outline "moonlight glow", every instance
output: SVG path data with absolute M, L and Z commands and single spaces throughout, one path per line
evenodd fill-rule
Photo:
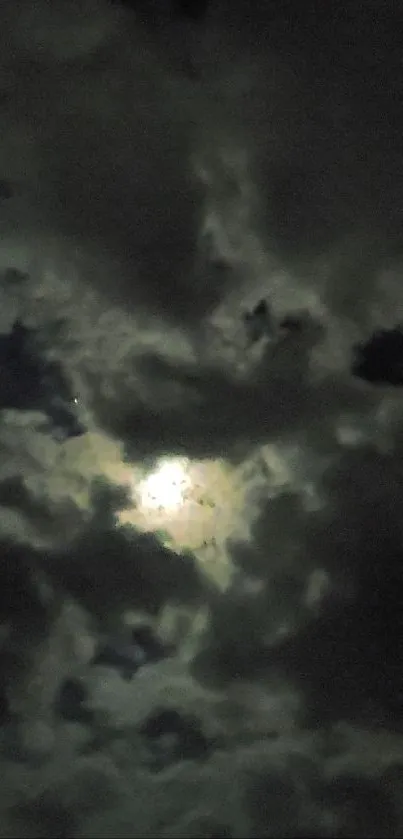
M 232 574 L 227 540 L 238 541 L 247 539 L 255 505 L 253 501 L 256 496 L 256 466 L 241 465 L 236 468 L 221 459 L 198 461 L 188 457 L 166 456 L 157 461 L 151 470 L 145 471 L 144 465 L 125 461 L 121 447 L 104 435 L 92 433 L 83 438 L 70 442 L 68 463 L 73 475 L 85 474 L 87 480 L 72 484 L 76 504 L 85 511 L 91 503 L 88 476 L 94 479 L 102 473 L 111 484 L 120 486 L 127 491 L 128 504 L 118 512 L 117 520 L 119 525 L 133 527 L 137 531 L 156 534 L 161 543 L 178 553 L 191 550 L 197 560 L 216 583 L 225 589 Z M 66 461 L 59 457 L 54 466 L 63 470 L 61 474 L 55 467 L 51 488 L 53 498 L 65 489 Z M 267 464 L 272 464 L 268 453 Z M 264 485 L 267 491 L 266 477 Z
M 108 483 L 125 489 L 127 504 L 117 512 L 117 526 L 134 527 L 136 532 L 154 534 L 164 546 L 178 554 L 191 552 L 204 571 L 223 590 L 229 585 L 233 569 L 231 558 L 231 544 L 246 541 L 250 538 L 250 527 L 261 505 L 261 498 L 266 498 L 270 489 L 286 485 L 289 480 L 288 461 L 278 453 L 278 448 L 268 446 L 256 453 L 255 457 L 235 467 L 221 458 L 198 460 L 188 457 L 166 455 L 155 462 L 151 468 L 140 462 L 127 463 L 123 447 L 103 434 L 93 432 L 71 441 L 55 459 L 51 477 L 48 481 L 48 493 L 62 502 L 65 497 L 66 475 L 70 478 L 70 490 L 77 506 L 86 515 L 91 508 L 91 482 L 103 475 Z
M 132 522 L 135 527 L 145 531 L 158 533 L 158 538 L 173 551 L 191 551 L 220 586 L 227 586 L 230 575 L 230 564 L 226 544 L 228 538 L 235 538 L 244 534 L 245 525 L 241 513 L 245 503 L 245 486 L 241 476 L 222 461 L 196 461 L 189 458 L 165 457 L 157 463 L 154 469 L 147 474 L 142 474 L 134 467 L 132 478 L 134 509 L 122 511 L 122 522 Z
M 140 486 L 140 496 L 143 507 L 151 509 L 162 509 L 168 512 L 177 510 L 184 503 L 186 492 L 190 486 L 190 482 L 186 471 L 187 463 L 185 459 L 169 459 L 161 461 L 156 471 L 152 472 Z

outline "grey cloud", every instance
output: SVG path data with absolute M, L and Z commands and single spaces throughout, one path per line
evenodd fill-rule
M 229 543 L 235 577 L 225 594 L 211 589 L 192 554 L 181 556 L 161 546 L 156 536 L 117 525 L 118 515 L 130 499 L 102 481 L 94 485 L 87 521 L 74 502 L 59 505 L 57 494 L 64 479 L 66 494 L 87 490 L 90 480 L 85 451 L 75 484 L 72 449 L 57 450 L 31 434 L 30 417 L 20 430 L 12 418 L 1 427 L 3 469 L 0 493 L 2 524 L 16 511 L 50 539 L 51 548 L 3 539 L 0 548 L 0 622 L 11 627 L 0 650 L 1 669 L 10 692 L 16 670 L 30 669 L 23 693 L 41 706 L 23 723 L 41 734 L 44 717 L 55 744 L 47 751 L 53 762 L 35 767 L 35 790 L 0 751 L 4 781 L 0 806 L 11 835 L 52 834 L 154 836 L 397 835 L 396 814 L 401 796 L 403 663 L 401 653 L 402 538 L 400 397 L 385 396 L 350 376 L 350 343 L 396 316 L 400 304 L 401 146 L 396 103 L 401 93 L 399 22 L 375 1 L 364 10 L 355 51 L 347 50 L 356 26 L 325 5 L 300 29 L 302 7 L 258 3 L 253 16 L 245 2 L 215 6 L 201 42 L 198 82 L 183 77 L 177 39 L 170 47 L 166 13 L 142 7 L 137 16 L 100 12 L 96 25 L 70 26 L 63 4 L 54 4 L 53 20 L 65 22 L 62 58 L 38 0 L 34 31 L 22 26 L 13 5 L 3 28 L 0 175 L 19 187 L 2 205 L 0 224 L 3 243 L 12 232 L 10 265 L 22 274 L 7 277 L 8 290 L 36 317 L 36 301 L 43 297 L 63 327 L 57 349 L 85 382 L 98 424 L 126 447 L 127 458 L 147 466 L 163 453 L 242 460 L 262 444 L 279 442 L 296 453 L 289 485 L 276 497 L 262 500 L 247 543 Z M 92 695 L 85 664 L 94 634 L 119 622 L 124 609 L 145 612 L 158 625 L 166 606 L 174 615 L 179 603 L 205 617 L 180 621 L 178 648 L 197 651 L 192 661 L 172 660 L 170 670 L 157 665 L 127 686 L 104 678 L 107 707 L 123 709 L 124 725 L 111 710 L 89 759 L 76 754 L 81 734 L 72 723 L 55 719 L 41 694 L 50 695 L 60 677 L 81 678 Z M 217 368 L 205 363 L 166 360 L 161 322 L 180 324 L 191 343 L 200 340 L 200 321 L 239 286 L 241 329 L 243 295 L 258 286 L 257 300 L 266 293 L 284 316 L 294 308 L 293 289 L 323 314 L 308 319 L 298 335 L 268 347 L 247 381 L 234 381 L 217 351 Z M 219 745 L 202 766 L 178 761 L 157 777 L 141 762 L 138 721 L 174 696 L 198 715 L 196 688 L 213 706 L 227 704 Z M 49 234 L 81 254 L 72 287 L 57 263 L 27 279 L 30 245 L 37 254 Z M 208 211 L 225 230 L 224 272 L 213 261 L 200 231 Z M 373 439 L 373 445 L 342 449 L 340 419 Z M 73 616 L 53 647 L 59 611 L 71 600 L 81 606 L 82 623 Z M 361 756 L 376 726 L 390 729 L 386 750 L 375 745 L 368 761 Z M 303 484 L 313 482 L 320 508 L 307 510 Z M 138 359 L 136 326 L 139 322 L 151 350 Z M 306 596 L 316 571 L 326 583 L 311 600 Z M 333 329 L 342 346 L 343 362 L 331 358 Z M 340 720 L 351 720 L 351 743 L 337 734 Z M 377 20 L 376 35 L 363 50 L 370 14 Z M 195 158 L 209 170 L 203 185 L 192 170 Z M 104 450 L 119 472 L 118 444 Z M 241 173 L 227 161 L 238 153 L 246 161 Z M 145 330 L 155 312 L 157 338 Z M 237 718 L 236 736 L 228 736 L 231 715 Z M 78 345 L 69 352 L 69 326 Z M 389 64 L 380 50 L 389 40 Z M 44 598 L 43 579 L 52 582 Z M 384 276 L 392 266 L 395 280 Z
M 226 684 L 233 679 L 265 681 L 278 678 L 273 664 L 277 659 L 277 651 L 286 638 L 299 636 L 312 618 L 305 603 L 305 594 L 310 574 L 321 563 L 322 558 L 306 549 L 307 533 L 321 522 L 321 514 L 306 512 L 301 495 L 295 492 L 285 491 L 261 505 L 259 514 L 252 528 L 251 539 L 245 543 L 230 542 L 229 548 L 236 571 L 232 584 L 225 594 L 212 599 L 210 625 L 201 650 L 192 665 L 195 677 L 205 683 Z
M 322 614 L 302 632 L 288 642 L 275 658 L 277 665 L 283 659 L 285 671 L 294 675 L 307 692 L 309 713 L 317 720 L 345 716 L 377 713 L 390 726 L 400 726 L 402 717 L 402 679 L 403 669 L 397 641 L 402 631 L 400 603 L 402 586 L 401 562 L 402 542 L 401 513 L 402 489 L 397 454 L 381 455 L 375 448 L 363 447 L 343 457 L 337 466 L 330 470 L 324 483 L 328 506 L 315 522 L 315 516 L 307 519 L 304 551 L 329 571 L 332 578 L 343 585 L 348 581 L 351 594 L 344 605 L 340 599 L 325 598 Z
M 149 358 L 139 370 L 149 374 L 158 395 L 159 381 L 181 387 L 183 396 L 178 407 L 165 407 L 164 402 L 147 405 L 132 393 L 120 394 L 118 400 L 107 401 L 95 397 L 94 407 L 98 420 L 103 427 L 125 441 L 128 458 L 141 458 L 152 453 L 181 453 L 202 457 L 218 455 L 236 457 L 255 446 L 303 432 L 317 436 L 320 446 L 322 440 L 333 436 L 338 419 L 341 415 L 364 415 L 371 412 L 379 399 L 371 390 L 356 385 L 349 373 L 327 376 L 317 383 L 312 380 L 308 367 L 309 349 L 297 343 L 287 347 L 269 348 L 257 374 L 250 383 L 238 382 L 219 370 L 174 366 L 164 360 Z
M 113 273 L 104 284 L 100 273 L 93 281 L 112 303 L 130 306 L 146 303 L 173 319 L 198 317 L 219 300 L 219 274 L 208 277 L 208 266 L 203 267 L 195 284 L 195 264 L 203 195 L 191 171 L 189 159 L 197 123 L 203 120 L 204 99 L 194 90 L 184 91 L 169 80 L 157 52 L 144 50 L 138 58 L 133 53 L 132 40 L 149 38 L 137 21 L 128 26 L 118 25 L 118 40 L 89 56 L 85 74 L 80 60 L 69 65 L 51 65 L 44 54 L 35 60 L 16 51 L 5 58 L 9 81 L 0 106 L 7 131 L 3 148 L 9 147 L 2 166 L 22 183 L 20 211 L 25 200 L 31 210 L 24 220 L 26 230 L 37 236 L 41 228 L 72 240 L 73 247 L 82 246 L 114 263 Z M 16 131 L 20 138 L 17 147 L 12 138 Z
M 315 810 L 315 790 L 318 768 L 310 757 L 297 753 L 291 754 L 283 761 L 279 761 L 280 765 L 276 765 L 276 761 L 268 761 L 266 766 L 256 766 L 250 772 L 246 780 L 244 799 L 246 809 L 251 818 L 254 835 L 270 836 L 271 832 L 275 831 L 285 837 L 299 836 L 305 832 L 317 829 L 320 818 Z
M 387 455 L 368 445 L 341 454 L 322 476 L 322 509 L 307 513 L 296 494 L 283 494 L 262 508 L 260 517 L 253 529 L 251 545 L 232 544 L 232 557 L 243 573 L 226 595 L 212 603 L 212 620 L 204 648 L 192 664 L 195 677 L 206 683 L 223 684 L 235 679 L 267 681 L 285 679 L 303 698 L 305 724 L 318 726 L 342 719 L 370 719 L 374 716 L 384 724 L 399 730 L 403 716 L 403 666 L 398 648 L 402 625 L 400 605 L 403 581 L 401 569 L 403 534 L 401 523 L 402 483 L 399 467 L 399 451 Z M 315 568 L 324 570 L 329 577 L 316 611 L 311 611 L 305 596 L 310 575 Z M 256 583 L 248 588 L 251 577 Z
M 396 289 L 389 289 L 385 274 L 392 269 L 396 276 L 400 276 L 399 241 L 384 236 L 381 231 L 372 231 L 368 234 L 362 228 L 358 233 L 350 231 L 348 235 L 332 249 L 330 260 L 329 276 L 324 289 L 324 296 L 330 311 L 358 325 L 362 331 L 380 327 L 381 323 L 374 323 L 378 306 L 382 310 L 384 303 L 390 294 L 390 301 L 387 310 L 387 317 L 395 317 L 397 300 Z
M 121 499 L 105 485 L 104 490 L 94 496 L 94 514 L 91 522 L 65 550 L 47 556 L 45 568 L 55 583 L 76 600 L 99 621 L 113 626 L 127 609 L 145 609 L 155 616 L 167 602 L 178 603 L 199 603 L 208 598 L 210 585 L 199 570 L 192 555 L 179 555 L 162 546 L 154 534 L 141 534 L 131 527 L 118 526 L 116 520 L 116 510 L 124 506 Z
M 125 609 L 149 610 L 150 615 L 157 615 L 167 603 L 199 605 L 208 601 L 212 594 L 211 585 L 198 568 L 191 554 L 179 555 L 162 546 L 154 534 L 141 534 L 131 527 L 117 525 L 117 511 L 128 505 L 124 490 L 95 482 L 92 499 L 92 516 L 86 525 L 83 519 L 75 531 L 71 529 L 66 546 L 58 547 L 39 548 L 24 544 L 23 536 L 20 544 L 3 539 L 0 550 L 2 556 L 1 571 L 1 623 L 10 625 L 12 632 L 12 643 L 25 632 L 29 623 L 32 640 L 41 638 L 47 631 L 64 598 L 71 598 L 83 607 L 98 622 L 112 627 L 118 625 Z M 35 501 L 19 479 L 11 479 L 2 483 L 3 504 L 17 508 L 20 513 L 37 522 L 39 515 L 42 530 L 53 532 L 57 526 L 67 526 L 67 521 L 56 521 L 49 525 L 48 520 L 53 515 L 51 507 L 44 502 Z M 42 588 L 43 582 L 50 588 L 46 597 Z
M 356 357 L 352 368 L 354 375 L 379 386 L 401 386 L 403 382 L 403 334 L 399 327 L 394 329 L 376 332 L 365 344 L 358 345 L 356 349 Z
M 52 527 L 52 522 L 55 511 L 49 508 L 49 502 L 35 499 L 28 490 L 21 476 L 15 476 L 3 480 L 0 484 L 0 504 L 4 507 L 16 510 L 21 512 L 35 523 L 47 529 Z
M 18 545 L 13 541 L 7 540 L 3 537 L 0 541 L 0 612 L 1 634 L 0 657 L 0 688 L 2 699 L 9 710 L 10 688 L 24 678 L 31 666 L 38 648 L 47 639 L 53 623 L 53 604 L 44 597 L 41 585 L 41 570 L 38 554 L 27 546 Z M 3 718 L 2 724 L 12 720 Z M 0 754 L 4 745 L 4 739 L 0 747 Z
M 318 15 L 311 18 L 309 28 L 298 29 L 299 10 L 293 5 L 294 26 L 287 29 L 284 11 L 262 6 L 261 12 L 269 31 L 268 39 L 273 52 L 282 54 L 286 43 L 289 47 L 289 66 L 294 69 L 293 92 L 286 119 L 283 123 L 283 154 L 273 155 L 271 144 L 259 145 L 259 167 L 262 202 L 266 213 L 268 234 L 286 257 L 293 253 L 310 255 L 322 251 L 346 232 L 358 227 L 392 238 L 400 226 L 401 180 L 400 129 L 394 101 L 403 83 L 398 65 L 398 41 L 402 23 L 390 5 L 387 14 L 377 17 L 376 30 L 371 20 L 372 8 L 360 13 L 360 23 L 353 24 L 356 51 L 349 49 L 351 29 L 335 7 L 326 11 L 326 22 Z M 354 63 L 358 53 L 360 58 L 359 72 Z M 269 103 L 271 91 L 268 85 L 266 96 Z M 353 22 L 357 10 L 351 10 Z M 390 46 L 386 55 L 386 43 Z

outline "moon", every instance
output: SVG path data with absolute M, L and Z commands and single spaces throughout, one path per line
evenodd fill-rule
M 186 470 L 188 465 L 186 459 L 173 458 L 160 461 L 157 469 L 150 474 L 140 485 L 139 490 L 139 494 L 143 508 L 163 510 L 168 513 L 173 512 L 179 509 L 185 501 L 186 495 L 186 491 L 190 489 L 190 480 Z

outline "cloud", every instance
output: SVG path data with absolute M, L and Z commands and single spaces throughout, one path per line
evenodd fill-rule
M 53 10 L 56 25 L 60 16 L 66 41 L 72 49 L 77 42 L 76 31 L 83 32 L 82 54 L 59 55 L 57 64 L 51 52 L 50 25 L 47 8 L 38 7 L 27 19 L 31 40 L 21 48 L 20 21 L 7 14 L 7 25 L 11 41 L 17 40 L 19 48 L 5 55 L 9 81 L 2 100 L 2 113 L 8 130 L 3 145 L 3 164 L 14 179 L 21 183 L 22 195 L 14 210 L 19 210 L 25 201 L 31 212 L 25 219 L 25 235 L 42 236 L 42 231 L 71 240 L 72 248 L 88 247 L 97 262 L 110 261 L 110 273 L 103 282 L 101 270 L 93 279 L 98 292 L 104 293 L 111 303 L 134 307 L 145 303 L 173 319 L 194 318 L 218 299 L 219 291 L 200 274 L 197 282 L 195 271 L 197 233 L 202 210 L 202 194 L 188 163 L 194 126 L 204 118 L 198 115 L 198 108 L 204 110 L 203 99 L 194 89 L 181 87 L 166 75 L 157 51 L 145 45 L 146 33 L 136 18 L 122 19 L 118 12 L 100 4 L 98 16 L 84 8 L 81 21 L 58 6 Z M 132 40 L 144 44 L 139 54 L 132 47 Z M 46 108 L 41 104 L 46 88 Z
M 402 497 L 401 478 L 394 454 L 382 454 L 372 445 L 363 445 L 341 455 L 323 474 L 321 508 L 307 513 L 298 496 L 284 493 L 264 507 L 254 528 L 251 545 L 234 544 L 233 557 L 242 569 L 238 586 L 234 585 L 222 599 L 213 604 L 210 634 L 194 665 L 195 676 L 204 680 L 226 681 L 235 677 L 243 679 L 287 679 L 301 695 L 306 720 L 316 727 L 343 718 L 355 720 L 376 718 L 392 728 L 401 724 L 402 665 L 396 640 L 402 631 L 400 603 L 402 583 L 401 565 L 402 537 L 400 506 Z M 328 574 L 325 587 L 312 605 L 307 597 L 311 576 L 317 568 Z M 247 587 L 252 575 L 255 585 Z
M 393 835 L 400 787 L 402 696 L 401 627 L 401 395 L 356 381 L 351 374 L 352 347 L 378 328 L 392 328 L 402 317 L 400 224 L 401 184 L 400 133 L 395 102 L 401 87 L 396 21 L 383 7 L 375 40 L 366 11 L 358 26 L 329 9 L 302 24 L 296 8 L 293 29 L 274 5 L 213 4 L 204 27 L 174 27 L 158 4 L 138 5 L 133 14 L 96 1 L 76 7 L 61 3 L 3 10 L 0 172 L 14 187 L 0 208 L 0 326 L 5 332 L 17 316 L 39 331 L 47 356 L 61 361 L 77 392 L 89 434 L 61 447 L 40 431 L 41 415 L 17 412 L 2 415 L 0 427 L 0 551 L 2 702 L 14 715 L 10 729 L 0 725 L 1 811 L 11 835 L 30 835 L 36 822 L 44 835 L 54 834 L 58 823 L 81 836 L 140 835 L 167 837 L 225 835 Z M 210 561 L 232 560 L 234 573 L 225 590 L 204 574 L 202 553 L 162 546 L 163 534 L 139 530 L 127 486 L 163 455 L 177 454 L 210 464 L 227 497 L 231 538 L 211 552 Z M 98 637 L 121 623 L 144 619 L 177 648 L 176 657 L 142 670 L 131 682 L 86 667 Z M 183 759 L 155 774 L 138 728 L 161 706 L 192 714 L 217 740 L 204 765 Z M 302 314 L 301 333 L 246 348 L 242 315 L 267 297 L 275 325 L 286 315 Z M 77 678 L 85 684 L 95 729 L 56 718 L 52 700 L 63 678 Z M 358 68 L 346 43 L 357 29 Z M 182 69 L 190 55 L 196 69 L 193 80 Z M 379 52 L 383 38 L 390 44 L 390 63 Z M 224 529 L 221 508 L 211 526 Z M 100 789 L 103 809 L 94 802 Z
M 189 454 L 198 457 L 220 455 L 225 456 L 311 429 L 319 438 L 331 434 L 341 415 L 369 413 L 377 401 L 376 395 L 356 385 L 351 379 L 347 370 L 337 376 L 333 373 L 315 382 L 308 367 L 311 348 L 292 340 L 289 345 L 286 341 L 277 348 L 268 347 L 265 356 L 252 381 L 235 380 L 219 369 L 174 365 L 160 358 L 145 357 L 138 368 L 153 378 L 155 404 L 147 405 L 142 398 L 105 400 L 96 396 L 94 406 L 98 421 L 106 429 L 125 441 L 129 457 L 147 456 L 151 452 Z M 163 400 L 158 401 L 158 389 L 171 383 L 171 393 L 179 392 L 177 405 L 165 407 Z
M 126 609 L 144 609 L 155 615 L 169 602 L 178 603 L 202 603 L 208 595 L 209 585 L 198 569 L 191 555 L 179 555 L 162 546 L 154 534 L 140 533 L 131 527 L 118 526 L 116 512 L 124 503 L 120 492 L 101 485 L 93 498 L 93 514 L 88 526 L 84 528 L 73 542 L 67 545 L 65 550 L 53 556 L 47 556 L 46 567 L 52 579 L 100 621 L 116 622 Z

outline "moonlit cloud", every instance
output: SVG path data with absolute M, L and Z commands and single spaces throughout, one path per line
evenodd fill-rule
M 401 631 L 401 497 L 402 407 L 400 390 L 353 377 L 353 347 L 402 322 L 400 227 L 402 187 L 401 132 L 396 104 L 401 93 L 400 22 L 389 5 L 308 12 L 305 6 L 211 2 L 199 22 L 173 14 L 169 4 L 92 1 L 10 4 L 1 12 L 0 139 L 0 333 L 7 333 L 17 318 L 35 331 L 42 356 L 61 364 L 75 394 L 85 434 L 60 445 L 46 430 L 42 411 L 0 411 L 0 763 L 5 781 L 0 804 L 4 836 L 206 837 L 211 836 L 396 836 L 401 832 L 402 692 Z M 168 652 L 162 661 L 148 661 L 129 681 L 118 668 L 94 666 L 94 652 L 107 640 L 122 656 L 133 654 L 131 630 L 145 627 Z M 266 300 L 272 325 L 250 345 L 243 317 Z M 60 716 L 56 699 L 66 679 L 75 684 L 84 704 Z M 287 317 L 297 319 L 298 330 L 280 329 Z

